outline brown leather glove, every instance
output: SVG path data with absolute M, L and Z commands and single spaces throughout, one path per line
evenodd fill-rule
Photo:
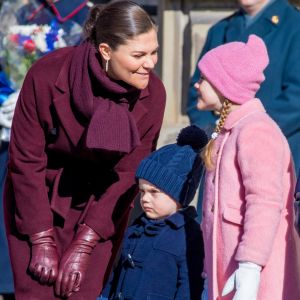
M 100 239 L 100 236 L 92 229 L 88 226 L 84 224 L 78 226 L 79 227 L 75 237 L 71 244 L 64 254 L 61 260 L 59 268 L 59 273 L 55 285 L 55 291 L 58 296 L 64 297 L 68 297 L 74 292 L 78 292 L 79 290 L 87 269 L 92 251 Z
M 59 257 L 58 255 L 54 237 L 54 231 L 51 227 L 51 229 L 30 235 L 29 238 L 31 245 L 31 260 L 29 266 L 29 270 L 33 276 L 36 280 L 43 284 L 52 284 L 56 280 L 58 273 L 58 267 Z

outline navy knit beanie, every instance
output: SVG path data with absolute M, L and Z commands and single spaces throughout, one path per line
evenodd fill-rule
M 191 125 L 181 130 L 177 138 L 177 143 L 167 145 L 155 151 L 143 160 L 142 161 L 139 166 L 136 173 L 136 178 L 146 180 L 167 194 L 183 206 L 188 206 L 193 199 L 200 180 L 203 167 L 202 161 L 200 157 L 200 150 L 207 144 L 208 140 L 206 133 L 201 129 L 194 125 Z

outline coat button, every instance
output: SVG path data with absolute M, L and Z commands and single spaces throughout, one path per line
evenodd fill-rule
M 211 211 L 213 214 L 214 210 L 214 203 L 211 208 Z
M 128 253 L 127 258 L 129 263 L 132 268 L 136 267 L 135 266 L 134 262 L 131 255 L 129 254 Z
M 51 128 L 49 131 L 50 135 L 55 136 L 57 135 L 57 128 Z

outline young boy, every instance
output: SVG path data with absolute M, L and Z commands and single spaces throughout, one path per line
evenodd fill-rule
M 202 172 L 202 163 L 199 153 L 207 142 L 207 136 L 202 130 L 195 126 L 189 126 L 181 131 L 177 139 L 177 143 L 164 146 L 150 155 L 141 162 L 136 173 L 141 193 L 140 201 L 144 214 L 133 223 L 128 229 L 125 237 L 120 259 L 111 280 L 104 291 L 101 299 L 162 300 L 174 299 L 179 300 L 193 300 L 200 299 L 203 286 L 201 275 L 203 268 L 203 242 L 199 224 L 195 220 L 197 214 L 195 208 L 189 205 L 193 198 L 199 183 Z

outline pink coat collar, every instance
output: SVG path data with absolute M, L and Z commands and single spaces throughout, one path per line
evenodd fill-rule
M 235 110 L 231 112 L 230 112 L 225 121 L 224 128 L 224 129 L 229 130 L 233 128 L 240 121 L 249 115 L 255 112 L 266 112 L 264 107 L 260 100 L 256 98 L 252 99 L 253 100 L 248 101 Z

